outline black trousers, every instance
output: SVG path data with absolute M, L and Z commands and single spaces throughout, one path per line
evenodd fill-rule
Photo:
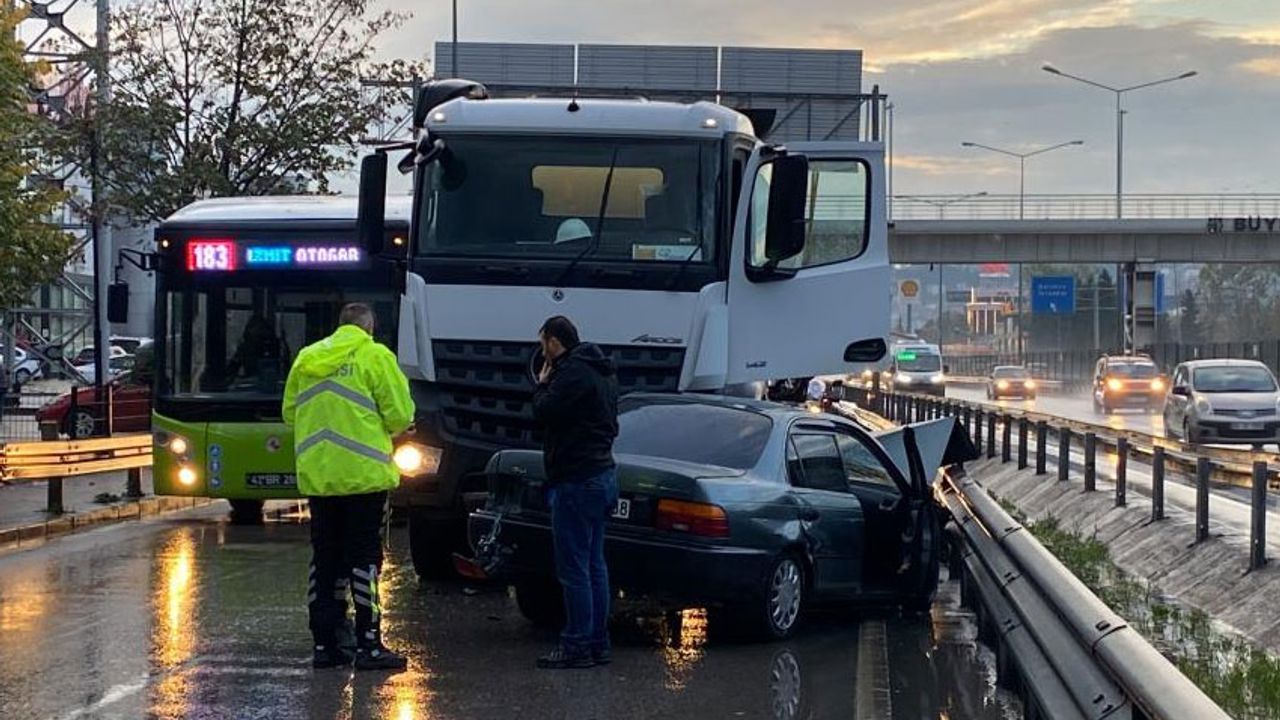
M 381 596 L 379 587 L 382 562 L 382 529 L 387 508 L 388 493 L 380 492 L 360 495 L 309 498 L 313 557 L 310 569 L 308 593 L 309 624 L 316 645 L 333 646 L 340 625 L 345 621 L 347 605 L 343 585 L 348 583 L 355 606 L 355 626 L 357 647 L 374 647 L 380 645 Z

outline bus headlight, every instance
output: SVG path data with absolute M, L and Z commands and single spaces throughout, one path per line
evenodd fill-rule
M 168 443 L 167 446 L 170 451 L 176 455 L 185 455 L 190 447 L 187 440 L 180 436 L 173 436 Z
M 185 437 L 164 431 L 158 431 L 153 434 L 153 442 L 156 447 L 163 447 L 173 454 L 180 457 L 185 456 L 190 449 L 190 443 Z
M 403 476 L 414 477 L 438 472 L 442 452 L 439 448 L 429 447 L 416 442 L 406 442 L 396 447 L 393 454 L 393 460 L 399 471 Z
M 176 476 L 179 483 L 185 486 L 190 487 L 194 485 L 198 478 L 196 471 L 189 465 L 182 465 L 177 471 Z

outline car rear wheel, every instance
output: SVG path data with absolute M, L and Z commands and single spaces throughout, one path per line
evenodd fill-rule
M 804 569 L 796 556 L 788 553 L 777 557 L 769 567 L 764 576 L 761 597 L 750 602 L 719 609 L 712 619 L 713 629 L 726 631 L 731 636 L 739 636 L 770 641 L 787 639 L 794 634 L 800 623 L 807 591 Z
M 533 625 L 544 628 L 559 628 L 563 626 L 564 620 L 563 593 L 559 583 L 549 578 L 523 580 L 515 584 L 515 594 L 517 605 L 522 615 Z
M 229 516 L 231 524 L 244 526 L 263 524 L 263 511 L 264 501 L 255 499 L 233 499 L 229 501 L 231 508 Z

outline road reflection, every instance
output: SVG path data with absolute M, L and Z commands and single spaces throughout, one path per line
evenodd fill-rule
M 152 607 L 153 627 L 150 655 L 154 672 L 158 673 L 159 680 L 152 686 L 151 699 L 152 713 L 163 717 L 184 717 L 188 715 L 189 672 L 183 665 L 191 659 L 198 631 L 198 594 L 192 591 L 196 583 L 196 540 L 193 528 L 182 528 L 170 535 L 167 543 L 157 551 L 154 562 Z

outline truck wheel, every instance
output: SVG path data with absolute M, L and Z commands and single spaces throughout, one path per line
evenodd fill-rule
M 259 525 L 263 523 L 263 500 L 247 499 L 233 499 L 229 501 L 231 508 L 229 516 L 231 524 L 240 526 Z
M 452 553 L 457 547 L 458 542 L 454 524 L 433 519 L 417 508 L 410 508 L 408 515 L 408 525 L 411 557 L 414 569 L 420 579 L 440 579 L 450 577 L 452 570 Z
M 562 627 L 564 622 L 563 592 L 558 582 L 548 578 L 522 580 L 515 584 L 515 593 L 517 605 L 522 615 L 532 624 L 537 627 L 554 629 Z

